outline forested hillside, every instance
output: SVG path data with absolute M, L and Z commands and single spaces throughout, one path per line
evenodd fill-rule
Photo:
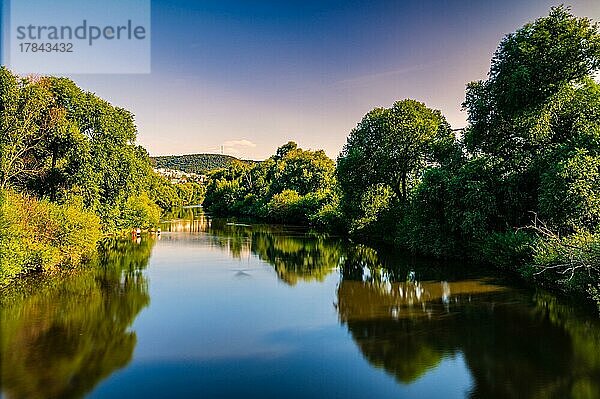
M 175 155 L 152 157 L 152 161 L 157 168 L 175 169 L 190 173 L 205 174 L 214 170 L 226 168 L 235 164 L 244 163 L 247 161 L 242 161 L 232 156 L 219 154 L 190 154 L 188 155 Z

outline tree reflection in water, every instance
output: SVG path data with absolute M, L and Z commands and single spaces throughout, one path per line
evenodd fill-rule
M 376 251 L 358 247 L 346 257 L 339 286 L 337 307 L 340 321 L 347 326 L 354 340 L 367 360 L 375 366 L 384 369 L 403 384 L 409 384 L 417 380 L 440 363 L 442 359 L 462 353 L 473 378 L 473 385 L 469 396 L 476 398 L 600 398 L 600 323 L 587 314 L 547 293 L 508 288 L 489 278 L 461 280 L 457 275 L 455 281 L 397 281 L 410 267 L 397 267 L 392 271 L 378 260 Z M 431 277 L 431 269 L 424 273 L 425 278 Z
M 281 281 L 293 286 L 300 281 L 321 281 L 328 275 L 336 270 L 342 257 L 343 245 L 339 239 L 331 239 L 325 235 L 308 232 L 304 229 L 287 226 L 259 224 L 247 224 L 224 219 L 216 219 L 212 220 L 197 210 L 189 209 L 182 214 L 178 213 L 175 217 L 185 217 L 163 224 L 163 231 L 194 233 L 201 232 L 208 233 L 213 245 L 228 250 L 231 256 L 235 258 L 243 258 L 253 254 L 262 260 L 272 265 Z
M 0 339 L 1 381 L 0 390 L 9 398 L 58 398 L 81 397 L 112 372 L 127 365 L 131 359 L 136 342 L 136 334 L 129 329 L 138 313 L 149 304 L 148 283 L 141 271 L 147 266 L 154 240 L 145 238 L 138 242 L 108 240 L 104 242 L 94 265 L 85 269 L 62 273 L 42 280 L 32 278 L 2 294 L 0 321 L 1 330 Z
M 379 250 L 288 227 L 238 223 L 231 220 L 212 220 L 204 218 L 185 221 L 173 227 L 173 231 L 185 231 L 188 225 L 195 231 L 206 232 L 212 244 L 229 252 L 232 257 L 242 258 L 253 254 L 273 266 L 282 281 L 294 286 L 299 281 L 320 281 L 335 270 L 340 270 L 336 307 L 340 322 L 347 327 L 353 339 L 369 363 L 386 371 L 402 384 L 414 383 L 447 358 L 462 354 L 474 382 L 468 396 L 475 398 L 600 398 L 600 323 L 585 310 L 571 305 L 545 292 L 534 292 L 507 285 L 490 272 L 467 266 L 438 264 L 399 256 L 396 250 Z

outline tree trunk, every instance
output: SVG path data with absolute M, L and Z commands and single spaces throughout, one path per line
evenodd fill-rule
M 407 196 L 407 174 L 406 172 L 402 172 L 402 201 L 405 202 L 406 202 Z

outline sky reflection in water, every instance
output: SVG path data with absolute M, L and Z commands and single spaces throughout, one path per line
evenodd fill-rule
M 368 397 L 487 397 L 520 398 L 549 397 L 600 397 L 600 329 L 596 315 L 571 306 L 549 294 L 515 287 L 486 272 L 404 258 L 394 251 L 376 250 L 297 229 L 262 225 L 242 225 L 190 214 L 188 218 L 164 225 L 161 239 L 144 238 L 141 243 L 110 243 L 93 269 L 44 282 L 33 281 L 4 294 L 2 302 L 2 391 L 6 397 L 190 397 Z

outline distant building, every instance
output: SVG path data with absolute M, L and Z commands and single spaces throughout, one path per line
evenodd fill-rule
M 202 175 L 194 173 L 186 172 L 180 170 L 164 168 L 155 168 L 154 171 L 158 174 L 166 178 L 173 184 L 180 184 L 190 182 L 202 183 L 203 184 L 207 182 L 208 178 L 206 175 Z

